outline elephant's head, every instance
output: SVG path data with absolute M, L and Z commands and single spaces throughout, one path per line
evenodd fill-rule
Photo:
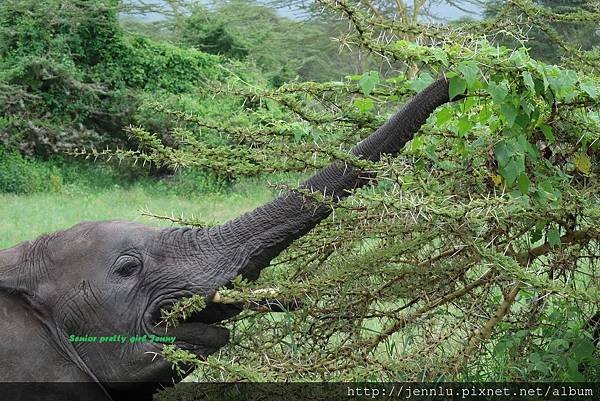
M 156 356 L 165 340 L 153 342 L 159 337 L 176 337 L 175 344 L 204 358 L 227 343 L 229 334 L 226 329 L 200 321 L 214 319 L 206 313 L 197 321 L 184 323 L 176 328 L 168 328 L 159 324 L 161 320 L 160 310 L 186 296 L 199 293 L 210 298 L 216 289 L 226 284 L 236 273 L 223 273 L 225 261 L 220 250 L 211 245 L 205 230 L 187 229 L 159 229 L 124 221 L 82 223 L 65 231 L 51 234 L 21 245 L 10 252 L 13 264 L 8 259 L 9 251 L 2 251 L 0 285 L 3 291 L 22 300 L 43 323 L 47 330 L 47 340 L 75 364 L 101 382 L 138 381 L 170 381 L 172 372 L 169 364 Z M 81 341 L 86 337 L 96 337 L 95 341 Z M 140 336 L 135 342 L 131 342 L 131 336 Z
M 306 233 L 330 213 L 329 208 L 309 200 L 297 193 L 290 192 L 253 211 L 220 226 L 212 228 L 185 228 L 159 229 L 122 221 L 83 223 L 65 231 L 54 233 L 12 249 L 0 252 L 0 306 L 3 299 L 20 299 L 46 331 L 50 347 L 92 378 L 101 382 L 170 381 L 172 373 L 171 366 L 159 356 L 163 344 L 148 342 L 129 343 L 130 336 L 175 336 L 177 345 L 204 358 L 227 343 L 228 332 L 216 323 L 239 312 L 239 307 L 218 305 L 210 302 L 215 291 L 239 275 L 253 280 L 271 260 L 296 239 Z M 419 94 L 378 130 L 353 149 L 355 156 L 377 161 L 382 153 L 396 154 L 420 127 L 435 108 L 448 101 L 448 83 L 442 78 Z M 366 183 L 356 168 L 335 163 L 304 182 L 303 187 L 339 199 L 347 195 L 347 191 Z M 193 293 L 206 296 L 207 308 L 178 327 L 167 329 L 159 325 L 161 309 Z M 105 337 L 119 335 L 127 337 L 127 343 L 111 342 L 72 342 L 71 335 Z

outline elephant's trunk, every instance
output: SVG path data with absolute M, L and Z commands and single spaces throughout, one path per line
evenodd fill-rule
M 275 257 L 295 240 L 308 232 L 331 213 L 331 208 L 308 199 L 296 192 L 287 192 L 274 200 L 256 209 L 220 226 L 212 228 L 205 233 L 220 253 L 227 255 L 231 261 L 231 271 L 222 272 L 229 278 L 240 274 L 249 279 L 257 278 L 261 270 Z M 441 78 L 419 93 L 379 129 L 352 149 L 352 153 L 360 158 L 372 161 L 378 161 L 382 154 L 396 155 L 421 127 L 432 112 L 439 106 L 449 101 L 448 86 L 447 80 Z M 361 171 L 356 168 L 337 162 L 318 172 L 300 186 L 338 200 L 347 196 L 348 191 L 366 184 L 369 180 L 361 176 Z

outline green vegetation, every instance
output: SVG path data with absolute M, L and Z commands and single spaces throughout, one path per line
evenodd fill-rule
M 425 0 L 395 3 L 321 0 L 318 7 L 305 9 L 313 17 L 300 24 L 252 1 L 229 1 L 208 7 L 197 2 L 175 1 L 163 21 L 146 23 L 119 17 L 120 1 L 7 0 L 0 7 L 0 248 L 87 220 L 122 218 L 158 224 L 200 225 L 224 221 L 275 196 L 265 180 L 297 184 L 298 178 L 339 159 L 377 173 L 377 185 L 357 191 L 340 205 L 329 202 L 336 213 L 276 259 L 255 284 L 237 280 L 229 294 L 243 299 L 258 288 L 275 289 L 282 298 L 301 298 L 303 308 L 276 316 L 249 310 L 225 323 L 234 333 L 232 345 L 201 363 L 175 347 L 164 350 L 171 361 L 197 363 L 196 375 L 204 380 L 301 381 L 429 380 L 472 381 L 595 381 L 599 376 L 598 338 L 589 322 L 600 309 L 599 287 L 600 235 L 600 60 L 595 36 L 600 17 L 596 2 L 581 0 L 575 9 L 565 2 L 517 0 L 490 3 L 485 19 L 441 25 L 424 24 Z M 438 109 L 398 158 L 372 163 L 356 161 L 346 150 L 379 127 L 393 110 L 442 74 L 450 80 L 450 96 L 459 100 Z M 136 211 L 142 208 L 162 217 L 176 214 L 174 219 L 149 220 Z M 203 307 L 192 299 L 189 308 Z M 325 39 L 337 35 L 337 44 Z
M 54 191 L 60 188 L 62 184 L 61 177 L 56 174 L 55 170 L 45 164 L 32 161 L 25 158 L 18 153 L 13 151 L 8 151 L 0 147 L 0 192 L 14 193 L 19 194 L 40 191 Z
M 279 16 L 274 9 L 246 0 L 236 0 L 229 2 L 222 2 L 211 9 L 201 6 L 193 7 L 190 16 L 184 20 L 180 31 L 181 43 L 211 53 L 249 62 L 256 66 L 274 86 L 279 86 L 286 82 L 297 79 L 303 80 L 320 81 L 339 79 L 351 71 L 337 55 L 337 45 L 330 40 L 326 24 L 318 23 L 308 24 Z
M 0 194 L 0 229 L 3 234 L 0 238 L 0 249 L 13 246 L 22 241 L 34 239 L 42 234 L 64 229 L 84 221 L 91 221 L 121 219 L 141 222 L 152 225 L 173 225 L 168 220 L 158 220 L 145 216 L 140 212 L 149 212 L 164 216 L 181 217 L 181 212 L 185 211 L 184 217 L 210 222 L 222 222 L 248 211 L 271 199 L 274 194 L 264 186 L 254 181 L 235 185 L 227 193 L 189 193 L 183 196 L 183 187 L 177 186 L 170 187 L 166 190 L 161 190 L 147 183 L 123 187 L 116 183 L 103 189 L 73 186 L 67 188 L 60 192 L 43 192 L 24 195 Z
M 83 160 L 66 160 L 57 157 L 49 161 L 42 161 L 25 157 L 15 152 L 0 148 L 0 227 L 4 233 L 0 240 L 0 249 L 12 246 L 21 241 L 35 238 L 44 233 L 64 229 L 83 221 L 122 219 L 140 221 L 152 224 L 173 225 L 169 219 L 153 219 L 151 214 L 176 219 L 183 215 L 208 224 L 226 221 L 271 199 L 274 195 L 264 178 L 253 178 L 231 182 L 226 182 L 211 174 L 196 170 L 186 170 L 161 179 L 154 178 L 149 170 L 127 165 L 116 165 L 99 162 L 93 163 Z M 278 177 L 279 181 L 290 180 L 289 176 Z
M 503 23 L 509 25 L 511 35 L 500 35 L 501 43 L 513 47 L 518 45 L 521 40 L 530 50 L 532 57 L 551 63 L 561 63 L 561 58 L 566 57 L 563 62 L 569 63 L 570 55 L 581 50 L 588 51 L 588 55 L 598 58 L 597 49 L 593 50 L 600 40 L 600 32 L 592 14 L 594 10 L 594 3 L 583 0 L 570 1 L 560 0 L 535 0 L 534 4 L 543 6 L 543 8 L 532 8 L 528 2 L 517 2 L 517 7 L 502 15 Z M 502 9 L 503 1 L 495 0 L 489 0 L 486 5 L 485 15 L 491 18 L 496 17 L 499 12 L 507 11 Z M 524 13 L 527 17 L 526 19 L 516 18 L 520 13 Z M 529 19 L 535 19 L 536 23 L 532 25 Z
M 127 144 L 127 138 L 123 130 L 130 124 L 139 125 L 145 122 L 138 119 L 136 112 L 145 99 L 158 92 L 168 96 L 196 92 L 199 86 L 210 80 L 224 79 L 225 73 L 218 58 L 192 49 L 185 49 L 122 32 L 118 20 L 118 2 L 112 0 L 73 2 L 66 5 L 60 1 L 47 1 L 42 9 L 36 1 L 9 0 L 0 4 L 0 57 L 1 141 L 8 146 L 29 154 L 46 155 L 68 150 L 78 146 L 102 146 L 106 144 Z

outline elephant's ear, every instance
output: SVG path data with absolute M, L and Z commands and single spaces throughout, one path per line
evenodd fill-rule
M 33 277 L 28 277 L 28 273 L 26 270 L 27 252 L 29 248 L 29 243 L 23 243 L 15 247 L 4 250 L 0 250 L 0 291 L 5 291 L 11 293 L 20 293 L 27 292 L 29 283 L 33 282 Z

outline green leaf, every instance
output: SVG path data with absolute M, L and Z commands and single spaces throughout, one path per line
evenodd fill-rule
M 575 382 L 580 381 L 585 381 L 585 379 L 583 375 L 579 372 L 580 365 L 580 361 L 577 361 L 572 359 L 568 359 L 565 361 L 567 365 L 566 371 L 568 376 L 566 378 L 567 381 L 571 381 Z
M 521 67 L 525 65 L 526 60 L 530 59 L 529 58 L 525 51 L 521 49 L 516 49 L 518 50 L 513 51 L 509 58 L 509 61 L 514 65 L 518 67 Z
M 530 146 L 530 144 L 527 139 L 524 135 L 517 136 L 519 137 L 513 138 L 516 140 L 518 149 L 519 149 L 519 152 L 527 153 Z
M 578 80 L 578 76 L 576 72 L 571 70 L 553 69 L 552 72 L 554 73 L 558 72 L 557 75 L 549 75 L 548 80 L 550 87 L 556 94 L 561 93 L 573 92 L 573 89 L 575 89 L 575 84 Z
M 295 142 L 299 142 L 301 141 L 308 136 L 309 132 L 309 128 L 306 127 L 301 125 L 295 125 L 292 127 L 292 131 L 294 135 L 294 140 Z
M 374 106 L 374 102 L 372 99 L 368 98 L 356 98 L 354 101 L 354 105 L 363 113 L 369 112 Z
M 536 363 L 541 361 L 541 356 L 537 353 L 531 353 L 529 356 L 529 358 L 530 362 L 535 364 Z
M 554 353 L 559 353 L 564 351 L 569 348 L 569 341 L 566 340 L 561 338 L 558 338 L 551 341 L 548 346 L 550 350 Z
M 559 230 L 555 227 L 553 227 L 548 230 L 547 235 L 547 239 L 549 244 L 554 247 L 555 246 L 560 245 L 560 242 L 561 243 Z
M 531 73 L 527 71 L 524 71 L 522 74 L 524 83 L 531 91 L 535 93 L 535 84 L 532 77 Z
M 362 113 L 366 113 L 370 111 L 375 105 L 375 104 L 372 99 L 366 98 L 359 98 L 361 97 L 354 99 L 354 104 L 358 110 Z
M 554 188 L 553 184 L 551 180 L 544 180 L 537 185 L 536 194 L 540 202 L 545 203 L 552 203 L 556 202 L 560 199 L 562 195 L 560 191 Z
M 463 78 L 456 76 L 450 78 L 449 85 L 449 96 L 450 100 L 453 100 L 456 96 L 461 95 L 465 93 L 467 87 L 467 83 Z
M 481 124 L 485 124 L 488 120 L 493 114 L 491 108 L 489 107 L 484 107 L 483 106 L 478 114 L 478 120 Z
M 419 92 L 426 88 L 429 85 L 434 81 L 433 77 L 427 72 L 423 72 L 425 73 L 420 74 L 418 78 L 413 80 L 410 85 L 411 89 L 415 91 L 415 92 Z
M 530 186 L 530 180 L 527 174 L 525 173 L 521 173 L 518 179 L 518 186 L 521 193 L 525 195 L 528 194 Z
M 522 339 L 528 335 L 530 334 L 530 330 L 524 329 L 522 330 L 520 330 L 515 333 L 514 336 L 517 339 Z
M 548 125 L 544 123 L 543 123 L 538 126 L 544 135 L 547 141 L 550 143 L 554 141 L 554 136 L 552 128 Z
M 575 343 L 572 350 L 573 356 L 575 360 L 583 361 L 592 359 L 596 348 L 592 342 L 588 339 L 585 338 L 580 340 Z
M 498 143 L 495 148 L 495 155 L 498 162 L 499 172 L 505 180 L 507 185 L 511 186 L 515 181 L 525 170 L 525 157 L 524 150 L 518 140 L 519 139 L 512 139 L 508 140 L 504 140 Z
M 525 168 L 523 159 L 513 159 L 511 158 L 507 164 L 500 169 L 500 173 L 505 179 L 508 185 L 511 186 L 519 176 L 524 170 Z
M 480 104 L 479 100 L 477 98 L 473 97 L 469 97 L 465 98 L 463 103 L 462 106 L 462 113 L 465 114 L 472 109 L 479 106 Z
M 436 124 L 441 125 L 445 123 L 450 120 L 453 114 L 451 108 L 447 107 L 440 109 L 436 114 Z
M 495 150 L 495 155 L 498 162 L 500 166 L 506 165 L 511 157 L 512 151 L 507 141 L 501 141 L 496 145 Z
M 530 124 L 531 120 L 529 116 L 524 112 L 520 109 L 518 109 L 514 124 L 522 128 L 527 128 Z
M 506 97 L 509 91 L 508 85 L 505 80 L 500 83 L 501 84 L 497 84 L 493 81 L 488 84 L 487 91 L 491 96 L 493 101 L 498 104 L 502 104 Z
M 468 152 L 468 150 L 466 146 L 465 141 L 461 139 L 456 139 L 454 142 L 453 147 L 453 151 L 462 156 L 466 156 Z M 468 162 L 462 162 L 466 169 L 467 165 L 468 167 Z
M 535 229 L 531 231 L 530 238 L 531 243 L 533 244 L 537 243 L 540 239 L 542 239 L 543 234 L 542 230 L 536 227 Z
M 473 125 L 474 124 L 470 121 L 468 116 L 462 116 L 459 120 L 457 124 L 457 134 L 461 137 L 463 136 L 472 129 Z
M 494 353 L 501 355 L 505 355 L 506 351 L 510 349 L 514 344 L 513 340 L 509 338 L 504 338 L 500 340 L 499 340 L 494 349 Z
M 439 61 L 440 62 L 445 66 L 447 67 L 449 64 L 448 57 L 446 53 L 443 49 L 436 47 L 433 47 L 428 49 L 431 53 L 431 57 L 435 60 Z
M 540 360 L 534 363 L 534 365 L 535 369 L 540 372 L 544 374 L 545 374 L 550 371 L 549 365 L 544 361 Z
M 419 135 L 415 137 L 414 137 L 411 142 L 411 149 L 412 151 L 416 151 L 422 147 L 424 143 L 424 141 L 423 136 Z
M 580 83 L 580 88 L 586 93 L 593 99 L 598 99 L 598 98 L 600 94 L 600 88 L 593 83 L 593 82 L 588 80 Z
M 378 71 L 370 71 L 363 74 L 359 82 L 359 85 L 364 95 L 368 96 L 379 82 L 380 80 Z
M 460 63 L 457 67 L 457 69 L 461 74 L 466 81 L 467 87 L 472 88 L 476 81 L 479 70 L 478 66 L 472 61 L 466 61 Z
M 516 119 L 518 114 L 518 110 L 512 105 L 507 103 L 503 103 L 501 106 L 501 112 L 504 116 L 506 119 L 508 126 L 511 127 L 514 125 Z

